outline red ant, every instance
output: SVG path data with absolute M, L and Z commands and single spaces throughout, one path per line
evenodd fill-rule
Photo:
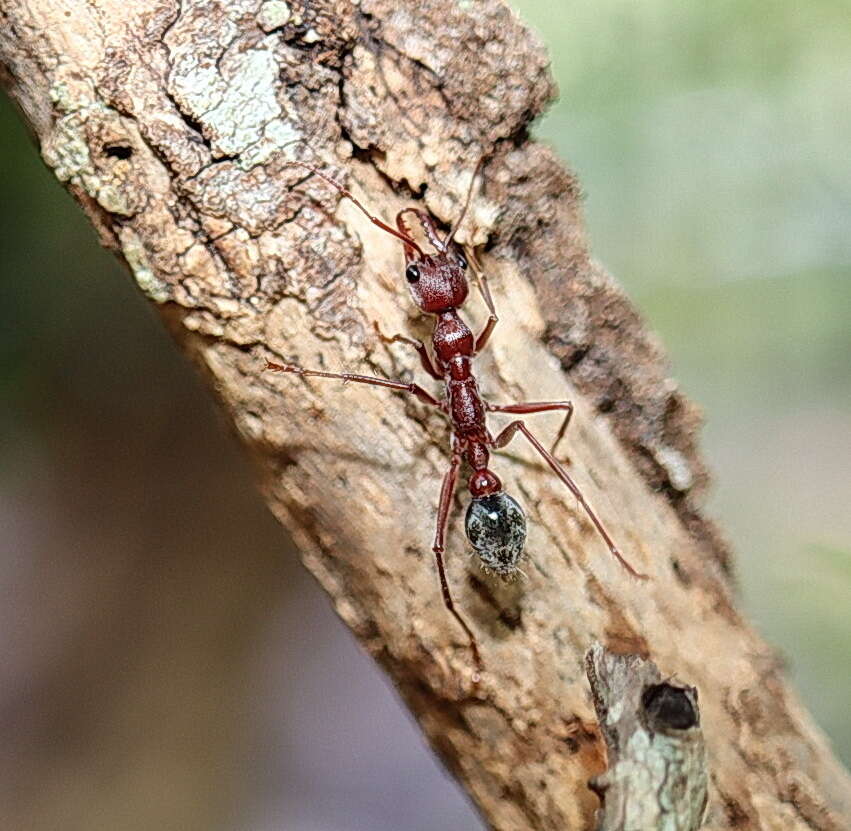
M 395 229 L 370 213 L 351 192 L 312 165 L 298 161 L 286 164 L 310 171 L 354 203 L 372 223 L 403 242 L 406 263 L 405 274 L 414 301 L 421 311 L 436 317 L 432 341 L 434 360 L 423 342 L 403 335 L 385 337 L 375 325 L 379 338 L 385 343 L 403 342 L 416 349 L 425 372 L 445 384 L 445 397 L 440 401 L 417 384 L 364 375 L 309 370 L 293 365 L 267 362 L 266 369 L 311 377 L 322 377 L 379 386 L 411 394 L 446 414 L 452 423 L 452 455 L 441 488 L 433 546 L 444 602 L 468 637 L 477 671 L 483 668 L 476 637 L 454 605 L 445 574 L 443 555 L 449 511 L 463 459 L 473 470 L 467 484 L 472 498 L 466 514 L 465 533 L 485 569 L 507 578 L 513 577 L 523 556 L 527 522 L 521 505 L 503 491 L 501 481 L 488 467 L 491 449 L 504 448 L 518 432 L 522 433 L 580 503 L 613 556 L 634 577 L 647 579 L 626 561 L 574 481 L 553 454 L 570 421 L 574 406 L 569 401 L 535 402 L 498 405 L 483 400 L 472 370 L 472 359 L 486 346 L 498 320 L 485 276 L 475 267 L 472 272 L 489 313 L 488 321 L 476 339 L 457 311 L 468 297 L 467 271 L 469 264 L 461 245 L 452 241 L 469 207 L 479 166 L 475 170 L 462 212 L 447 235 L 441 240 L 432 216 L 421 210 L 409 207 L 397 213 Z M 486 412 L 529 414 L 562 410 L 566 414 L 550 451 L 546 450 L 521 419 L 513 421 L 494 438 L 486 425 Z M 427 254 L 411 236 L 403 216 L 411 213 L 417 218 L 434 253 Z

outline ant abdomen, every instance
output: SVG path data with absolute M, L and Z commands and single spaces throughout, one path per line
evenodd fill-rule
M 468 508 L 465 521 L 465 532 L 483 567 L 503 577 L 513 576 L 518 571 L 519 563 L 523 556 L 526 537 L 526 519 L 522 508 L 514 499 L 503 492 L 499 492 L 472 498 Z

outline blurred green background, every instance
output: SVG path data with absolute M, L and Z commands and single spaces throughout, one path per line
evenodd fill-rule
M 851 16 L 847 2 L 697 2 L 604 0 L 593 3 L 550 3 L 539 0 L 514 0 L 513 6 L 542 33 L 550 50 L 562 97 L 538 130 L 577 171 L 587 196 L 587 219 L 593 252 L 622 283 L 666 345 L 676 379 L 706 413 L 703 447 L 715 476 L 710 506 L 734 543 L 744 608 L 763 633 L 789 660 L 794 681 L 846 764 L 851 762 L 851 466 Z
M 0 650 L 0 802 L 8 827 L 121 828 L 396 829 L 481 827 L 427 753 L 387 686 L 337 621 L 252 490 L 250 472 L 206 393 L 174 350 L 157 319 L 111 256 L 100 250 L 82 214 L 44 168 L 9 101 L 0 101 L 2 184 L 0 255 Z M 716 476 L 711 507 L 734 542 L 743 606 L 769 640 L 784 653 L 801 694 L 846 763 L 851 762 L 851 520 L 848 509 L 851 462 L 851 20 L 846 2 L 698 2 L 601 0 L 592 4 L 515 0 L 516 9 L 548 42 L 562 97 L 537 129 L 578 172 L 587 194 L 587 216 L 594 252 L 627 289 L 667 346 L 676 378 L 708 414 L 703 445 Z

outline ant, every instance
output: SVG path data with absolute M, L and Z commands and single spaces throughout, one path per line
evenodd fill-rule
M 422 341 L 398 334 L 388 338 L 374 325 L 383 343 L 404 343 L 416 349 L 425 372 L 445 384 L 445 395 L 440 401 L 419 385 L 365 375 L 319 371 L 268 361 L 265 369 L 307 377 L 321 377 L 378 386 L 410 394 L 441 411 L 452 421 L 451 458 L 441 486 L 433 547 L 445 606 L 466 633 L 478 676 L 483 667 L 476 636 L 455 607 L 446 577 L 443 554 L 448 517 L 462 462 L 466 460 L 472 470 L 467 484 L 472 498 L 465 517 L 465 534 L 485 569 L 507 579 L 515 576 L 524 553 L 526 518 L 522 507 L 502 489 L 501 481 L 489 468 L 490 451 L 505 447 L 519 432 L 527 439 L 576 498 L 612 554 L 633 577 L 647 579 L 626 561 L 576 484 L 553 454 L 568 426 L 574 409 L 570 401 L 530 402 L 499 405 L 483 400 L 472 370 L 472 359 L 485 348 L 499 319 L 484 275 L 477 266 L 471 270 L 490 317 L 477 338 L 458 314 L 469 293 L 466 273 L 470 265 L 462 247 L 453 240 L 468 210 L 481 160 L 475 169 L 462 211 L 450 230 L 441 240 L 433 216 L 417 208 L 405 208 L 397 214 L 395 229 L 372 213 L 347 189 L 309 163 L 293 161 L 285 166 L 305 168 L 353 203 L 374 224 L 403 243 L 406 264 L 405 275 L 414 302 L 423 313 L 436 317 L 432 339 L 434 359 Z M 549 452 L 521 420 L 514 420 L 494 437 L 486 426 L 486 413 L 497 412 L 521 415 L 561 410 L 566 414 Z M 412 237 L 404 217 L 412 214 L 419 222 L 433 253 L 426 253 Z

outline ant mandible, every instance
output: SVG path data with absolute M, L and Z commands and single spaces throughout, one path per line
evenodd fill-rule
M 375 324 L 377 334 L 384 343 L 404 343 L 416 349 L 425 372 L 445 384 L 445 395 L 440 401 L 419 385 L 359 374 L 326 372 L 267 361 L 266 369 L 308 377 L 322 377 L 383 387 L 412 394 L 425 403 L 441 410 L 452 423 L 451 459 L 441 487 L 433 547 L 445 606 L 467 635 L 478 678 L 483 666 L 476 637 L 453 603 L 446 576 L 443 555 L 448 516 L 462 462 L 466 460 L 472 471 L 467 484 L 472 498 L 465 517 L 465 534 L 485 569 L 508 579 L 518 572 L 526 537 L 526 517 L 520 505 L 504 491 L 500 480 L 489 468 L 490 451 L 505 447 L 519 432 L 526 438 L 581 505 L 613 556 L 634 578 L 647 579 L 626 561 L 576 484 L 553 454 L 567 428 L 574 408 L 570 401 L 530 402 L 499 405 L 483 400 L 472 370 L 472 359 L 487 345 L 498 319 L 484 273 L 473 267 L 473 275 L 490 315 L 481 333 L 475 337 L 458 313 L 468 295 L 467 271 L 470 264 L 460 244 L 452 241 L 469 207 L 481 161 L 474 172 L 463 209 L 447 235 L 440 239 L 433 216 L 416 208 L 405 208 L 397 214 L 395 229 L 373 214 L 347 189 L 309 163 L 293 161 L 284 166 L 304 168 L 321 179 L 360 209 L 372 223 L 402 242 L 406 261 L 405 275 L 414 302 L 422 312 L 436 317 L 432 339 L 434 359 L 423 342 L 400 334 L 386 338 Z M 547 451 L 522 420 L 514 420 L 494 438 L 486 425 L 486 413 L 497 412 L 521 415 L 561 410 L 566 413 L 551 449 Z M 417 218 L 434 253 L 427 254 L 412 237 L 404 219 L 407 213 Z

